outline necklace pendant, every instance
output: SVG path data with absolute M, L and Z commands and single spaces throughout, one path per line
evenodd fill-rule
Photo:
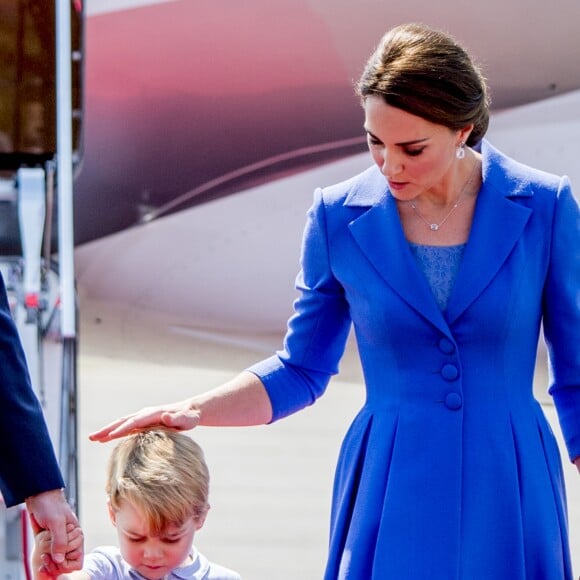
M 435 223 L 431 223 L 430 226 L 429 226 L 432 231 L 437 231 L 439 229 L 439 225 Z

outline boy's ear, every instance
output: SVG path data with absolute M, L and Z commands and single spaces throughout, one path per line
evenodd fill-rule
M 208 505 L 206 510 L 195 518 L 196 531 L 199 531 L 203 526 L 205 522 L 210 506 Z
M 110 519 L 114 527 L 115 526 L 116 528 L 116 514 L 114 510 L 111 505 L 110 500 L 108 500 L 107 503 L 108 510 Z

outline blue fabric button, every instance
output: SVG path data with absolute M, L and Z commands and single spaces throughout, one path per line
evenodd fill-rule
M 462 399 L 461 395 L 455 392 L 451 392 L 446 395 L 445 400 L 445 405 L 451 410 L 456 410 L 462 408 Z
M 446 380 L 455 380 L 459 375 L 458 369 L 455 365 L 451 364 L 447 364 L 442 367 L 441 372 L 442 377 Z
M 439 342 L 439 347 L 440 351 L 446 354 L 450 354 L 454 352 L 455 350 L 454 344 L 448 339 L 446 338 L 442 338 Z

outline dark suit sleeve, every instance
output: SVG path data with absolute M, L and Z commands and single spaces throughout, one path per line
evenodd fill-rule
M 43 492 L 64 487 L 63 481 L 40 405 L 31 385 L 25 357 L 16 327 L 11 316 L 3 280 L 0 275 L 0 488 L 6 505 L 11 506 L 22 502 L 27 497 Z

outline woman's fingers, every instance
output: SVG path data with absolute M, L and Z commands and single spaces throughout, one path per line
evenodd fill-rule
M 179 430 L 186 430 L 193 429 L 199 422 L 199 412 L 196 410 L 191 410 L 186 402 L 180 404 L 155 407 L 147 407 L 133 414 L 119 418 L 105 426 L 99 430 L 89 435 L 89 438 L 93 441 L 105 442 L 137 432 L 156 427 L 167 427 Z

